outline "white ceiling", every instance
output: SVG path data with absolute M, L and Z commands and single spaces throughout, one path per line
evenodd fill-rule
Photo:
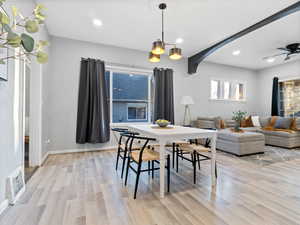
M 179 0 L 64 0 L 40 0 L 47 8 L 47 19 L 46 24 L 51 35 L 104 44 L 146 51 L 150 50 L 152 42 L 160 37 L 161 22 L 160 11 L 156 8 L 161 1 L 166 2 L 168 6 L 165 18 L 166 34 L 166 41 L 173 42 L 179 37 L 184 38 L 184 43 L 180 45 L 186 57 L 190 56 L 229 36 L 298 1 L 297 0 Z M 226 46 L 210 56 L 207 60 L 219 63 L 254 69 L 259 69 L 282 63 L 282 59 L 278 58 L 274 63 L 270 64 L 262 60 L 262 57 L 278 53 L 277 48 L 295 42 L 300 42 L 300 12 L 267 26 L 244 37 Z M 99 18 L 103 23 L 102 28 L 95 28 L 92 23 L 93 18 Z M 240 48 L 241 52 L 240 56 L 232 56 L 232 51 Z

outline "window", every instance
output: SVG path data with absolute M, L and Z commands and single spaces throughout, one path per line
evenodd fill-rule
M 211 99 L 214 100 L 220 100 L 239 101 L 245 101 L 245 84 L 240 82 L 227 81 L 217 80 L 211 80 Z
M 128 103 L 127 106 L 127 116 L 128 120 L 147 120 L 147 104 L 145 103 Z
M 280 89 L 279 99 L 280 115 L 282 116 L 286 116 L 295 117 L 293 116 L 299 117 L 300 115 L 300 79 L 296 80 L 291 80 L 287 81 L 279 82 L 279 91 Z
M 111 98 L 109 98 L 111 109 L 111 123 L 120 123 L 151 122 L 151 102 L 151 73 L 147 72 L 129 72 L 113 68 L 108 71 L 106 71 L 107 81 L 109 85 L 110 89 L 109 88 Z

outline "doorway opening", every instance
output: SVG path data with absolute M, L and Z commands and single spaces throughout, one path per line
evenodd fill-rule
M 30 154 L 31 137 L 30 132 L 30 114 L 30 99 L 31 87 L 30 83 L 31 77 L 31 72 L 30 67 L 29 60 L 22 60 L 21 65 L 21 72 L 23 73 L 24 81 L 24 95 L 25 93 L 24 100 L 24 109 L 25 119 L 24 124 L 25 128 L 24 137 L 24 170 L 25 182 L 27 182 L 33 175 L 37 168 L 37 166 L 33 167 L 30 164 L 30 157 L 32 157 Z

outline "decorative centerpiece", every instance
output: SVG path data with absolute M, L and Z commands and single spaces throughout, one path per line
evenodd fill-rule
M 247 113 L 248 112 L 243 112 L 239 110 L 240 111 L 234 112 L 233 111 L 233 115 L 232 119 L 236 121 L 236 123 L 233 131 L 236 132 L 243 132 L 240 128 L 241 121 L 244 119 Z
M 170 123 L 168 120 L 160 119 L 156 121 L 156 124 L 160 127 L 164 128 L 168 126 Z

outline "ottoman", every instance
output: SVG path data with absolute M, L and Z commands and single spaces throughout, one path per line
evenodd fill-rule
M 249 132 L 239 133 L 233 132 L 229 129 L 225 129 L 223 130 L 219 130 L 218 132 L 216 148 L 219 150 L 233 154 L 239 156 L 243 156 L 255 154 L 264 153 L 265 139 L 264 135 L 260 133 L 253 132 Z

